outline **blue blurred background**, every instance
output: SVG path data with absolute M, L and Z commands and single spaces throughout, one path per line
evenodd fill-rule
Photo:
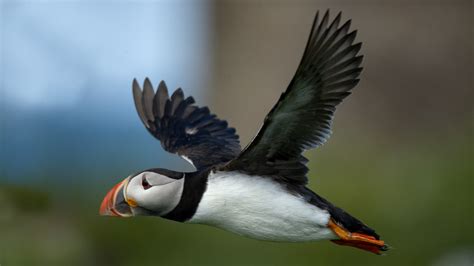
M 7 141 L 1 160 L 6 166 L 4 175 L 11 181 L 28 177 L 28 182 L 41 180 L 62 169 L 68 169 L 76 174 L 86 169 L 82 174 L 85 179 L 93 179 L 94 173 L 90 171 L 105 162 L 125 167 L 117 169 L 117 173 L 124 173 L 132 164 L 139 168 L 156 164 L 156 157 L 164 156 L 151 138 L 143 137 L 143 129 L 136 123 L 136 115 L 131 99 L 130 85 L 133 77 L 142 80 L 147 76 L 157 81 L 164 78 L 172 88 L 179 85 L 186 88 L 186 92 L 200 97 L 209 86 L 211 56 L 209 44 L 211 35 L 209 9 L 205 3 L 186 4 L 134 2 L 119 2 L 113 5 L 109 2 L 47 1 L 36 3 L 17 1 L 7 2 L 2 5 L 2 93 L 4 124 L 2 132 Z M 66 176 L 62 181 L 70 182 Z
M 46 0 L 40 1 L 2 0 L 0 8 L 0 265 L 165 265 L 474 265 L 473 202 L 473 106 L 472 1 L 434 2 L 364 1 L 359 3 L 343 1 L 110 1 Z M 328 9 L 343 12 L 343 19 L 353 19 L 353 28 L 358 29 L 358 40 L 363 42 L 364 70 L 360 85 L 338 110 L 333 135 L 327 145 L 315 151 L 309 151 L 311 187 L 375 228 L 395 249 L 386 256 L 380 257 L 327 243 L 286 244 L 256 241 L 204 226 L 184 225 L 151 217 L 125 220 L 104 218 L 97 215 L 99 203 L 110 187 L 128 175 L 141 169 L 159 167 L 188 171 L 193 169 L 177 156 L 166 153 L 144 129 L 136 114 L 131 94 L 131 81 L 150 77 L 156 86 L 163 78 L 171 89 L 182 87 L 186 95 L 194 96 L 199 105 L 206 105 L 237 129 L 244 147 L 257 131 L 261 122 L 290 80 L 299 62 L 315 11 Z

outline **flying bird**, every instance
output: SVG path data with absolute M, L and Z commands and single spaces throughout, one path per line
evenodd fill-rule
M 144 215 L 161 217 L 180 222 L 206 224 L 248 237 L 262 240 L 296 242 L 330 240 L 337 244 L 351 246 L 377 254 L 387 251 L 388 247 L 375 231 L 356 218 L 307 188 L 307 160 L 302 154 L 306 150 L 324 145 L 331 133 L 331 126 L 336 107 L 358 83 L 361 70 L 362 55 L 358 55 L 362 43 L 354 43 L 357 31 L 350 31 L 351 20 L 341 24 L 341 12 L 331 21 L 327 10 L 320 20 L 317 12 L 303 56 L 294 76 L 286 90 L 265 118 L 262 127 L 252 141 L 242 151 L 236 130 L 210 112 L 209 108 L 196 106 L 193 97 L 185 97 L 181 88 L 177 89 L 170 97 L 165 83 L 161 81 L 155 92 L 149 78 L 145 79 L 142 90 L 135 78 L 132 87 L 135 104 L 139 117 L 148 131 L 159 140 L 166 151 L 177 154 L 192 164 L 197 171 L 191 172 L 180 172 L 159 168 L 145 170 L 131 175 L 113 187 L 106 195 L 100 207 L 100 215 L 127 217 Z

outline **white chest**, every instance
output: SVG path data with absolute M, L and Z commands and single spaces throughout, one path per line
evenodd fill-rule
M 242 235 L 257 239 L 275 241 L 288 241 L 295 242 L 334 238 L 336 236 L 326 226 L 330 217 L 328 212 L 308 203 L 300 196 L 291 194 L 280 185 L 270 179 L 256 176 L 250 176 L 236 172 L 218 172 L 210 174 L 207 188 L 195 214 L 189 222 L 206 224 L 214 226 Z

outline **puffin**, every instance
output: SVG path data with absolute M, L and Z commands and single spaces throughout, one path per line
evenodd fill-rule
M 329 240 L 337 244 L 353 247 L 376 254 L 381 254 L 390 249 L 374 230 L 361 221 L 314 192 L 308 186 L 308 161 L 303 155 L 304 151 L 323 145 L 331 135 L 331 126 L 336 108 L 358 83 L 363 56 L 359 55 L 361 43 L 355 43 L 356 30 L 350 31 L 351 19 L 341 24 L 341 11 L 330 21 L 328 9 L 321 17 L 317 11 L 301 61 L 290 83 L 266 117 L 258 133 L 245 148 L 241 148 L 236 130 L 210 112 L 209 108 L 196 106 L 193 97 L 185 97 L 180 87 L 170 95 L 165 82 L 161 80 L 155 92 L 151 81 L 146 78 L 141 89 L 137 79 L 133 80 L 132 89 L 134 101 L 139 117 L 150 134 L 160 141 L 163 149 L 178 155 L 193 165 L 196 171 L 180 172 L 162 168 L 152 168 L 132 174 L 114 186 L 104 197 L 99 210 L 100 215 L 122 217 L 145 216 L 156 216 L 179 222 L 211 225 L 252 239 L 280 242 L 301 242 Z

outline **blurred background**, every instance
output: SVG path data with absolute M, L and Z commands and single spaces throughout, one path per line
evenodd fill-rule
M 305 1 L 112 1 L 46 0 L 41 1 L 1 0 L 0 8 L 0 265 L 371 265 L 474 265 L 473 128 L 473 1 L 349 1 L 345 0 Z M 358 29 L 357 40 L 363 42 L 364 70 L 360 84 L 337 111 L 332 139 L 320 149 L 309 151 L 311 188 L 372 226 L 394 249 L 385 256 L 378 256 L 327 242 L 295 244 L 263 242 L 245 238 L 206 226 L 181 224 L 157 218 L 116 219 L 98 216 L 98 207 L 105 193 L 116 183 L 132 173 L 145 168 L 160 167 L 188 171 L 193 169 L 176 156 L 167 154 L 144 129 L 136 114 L 131 94 L 131 80 L 150 77 L 156 86 L 163 78 L 171 89 L 180 87 L 237 129 L 244 147 L 258 130 L 264 117 L 287 86 L 300 60 L 315 12 L 331 8 L 332 17 L 341 10 L 345 19 L 352 19 L 352 29 Z

